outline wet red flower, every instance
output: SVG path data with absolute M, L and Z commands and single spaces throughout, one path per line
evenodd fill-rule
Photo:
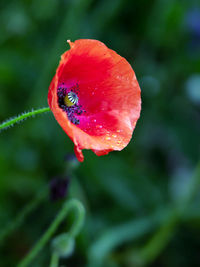
M 141 103 L 140 89 L 134 72 L 129 63 L 122 57 L 112 50 L 108 48 L 100 41 L 87 39 L 83 39 L 73 42 L 68 41 L 71 48 L 63 54 L 55 75 L 49 87 L 48 100 L 49 105 L 56 119 L 63 129 L 75 144 L 75 153 L 79 161 L 83 161 L 82 149 L 90 149 L 98 156 L 104 155 L 114 150 L 121 150 L 126 147 L 130 140 L 137 121 L 140 115 Z

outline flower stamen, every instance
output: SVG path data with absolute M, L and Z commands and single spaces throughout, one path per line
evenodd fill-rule
M 64 87 L 62 86 L 58 88 L 57 94 L 58 98 L 58 104 L 60 108 L 64 110 L 67 114 L 68 118 L 72 123 L 76 125 L 80 124 L 80 120 L 75 116 L 79 116 L 84 112 L 85 112 L 82 108 L 82 106 L 77 102 L 79 102 L 78 91 L 78 85 L 71 87 L 68 91 L 68 88 Z

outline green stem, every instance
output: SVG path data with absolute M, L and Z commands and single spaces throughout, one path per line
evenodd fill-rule
M 47 195 L 48 192 L 47 187 L 40 192 L 39 193 L 36 198 L 35 198 L 28 204 L 25 207 L 13 221 L 5 227 L 5 228 L 0 234 L 0 244 L 1 246 L 4 241 L 4 240 L 22 224 L 26 218 L 38 205 Z
M 182 218 L 189 208 L 197 193 L 199 189 L 200 183 L 200 161 L 199 161 L 193 175 L 192 175 L 190 183 L 188 186 L 188 190 L 186 194 L 179 200 L 179 205 L 171 208 L 171 211 L 168 217 L 164 223 L 161 227 L 144 247 L 141 249 L 140 254 L 140 258 L 143 263 L 143 265 L 146 265 L 152 263 L 155 259 L 164 249 L 170 241 L 176 229 L 177 225 L 181 222 Z
M 54 252 L 52 255 L 51 260 L 50 267 L 58 267 L 59 265 L 58 266 L 59 262 L 59 258 L 58 254 Z
M 142 249 L 139 254 L 140 258 L 144 265 L 146 265 L 152 262 L 160 254 L 170 241 L 179 222 L 180 218 L 179 214 L 175 209 L 174 211 L 173 208 L 171 213 L 167 219 L 163 224 L 161 227 L 153 236 L 149 241 Z
M 188 208 L 191 203 L 192 202 L 199 191 L 200 181 L 200 159 L 199 161 L 192 176 L 188 185 L 188 190 L 186 194 L 180 200 L 180 205 L 178 206 L 182 206 L 178 209 L 180 209 L 180 213 L 183 215 Z
M 77 219 L 73 225 L 69 233 L 72 237 L 75 237 L 80 231 L 83 224 L 84 219 L 85 215 L 85 210 L 81 202 L 75 199 L 73 199 L 66 202 L 50 226 L 41 238 L 36 244 L 27 256 L 19 263 L 18 267 L 24 267 L 29 265 L 30 263 L 47 243 L 56 231 L 59 225 L 65 218 L 68 214 L 70 210 L 76 210 L 77 218 Z
M 0 126 L 0 131 L 1 131 L 10 127 L 11 127 L 17 123 L 18 123 L 30 117 L 34 117 L 33 116 L 47 112 L 51 111 L 49 107 L 44 107 L 46 108 L 36 109 L 38 110 L 33 110 L 29 112 L 24 112 L 24 113 L 13 118 L 9 119 L 6 121 L 1 123 Z

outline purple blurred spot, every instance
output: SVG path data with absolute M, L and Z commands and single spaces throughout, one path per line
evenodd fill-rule
M 66 162 L 73 161 L 77 160 L 76 156 L 74 155 L 76 154 L 67 154 L 64 156 L 64 160 L 68 161 Z
M 72 170 L 77 168 L 80 164 L 80 163 L 77 159 L 75 155 L 76 154 L 69 154 L 65 155 L 64 159 L 66 162 L 68 167 Z
M 189 10 L 186 16 L 186 24 L 189 31 L 191 33 L 197 37 L 200 38 L 200 9 L 198 8 L 194 8 L 190 10 Z
M 67 194 L 68 189 L 69 185 L 69 178 L 54 177 L 50 182 L 50 198 L 52 201 L 56 201 L 65 197 Z

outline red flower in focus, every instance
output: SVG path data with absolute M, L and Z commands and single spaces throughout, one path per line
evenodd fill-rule
M 74 42 L 68 41 L 70 45 L 70 49 L 63 54 L 55 75 L 49 87 L 48 100 L 49 105 L 56 119 L 63 129 L 72 140 L 75 146 L 75 153 L 79 161 L 83 161 L 82 149 L 90 149 L 98 156 L 104 155 L 114 150 L 121 150 L 126 147 L 130 140 L 137 121 L 140 115 L 141 103 L 140 89 L 134 72 L 129 63 L 122 57 L 112 50 L 108 48 L 100 41 L 87 39 L 82 39 Z

